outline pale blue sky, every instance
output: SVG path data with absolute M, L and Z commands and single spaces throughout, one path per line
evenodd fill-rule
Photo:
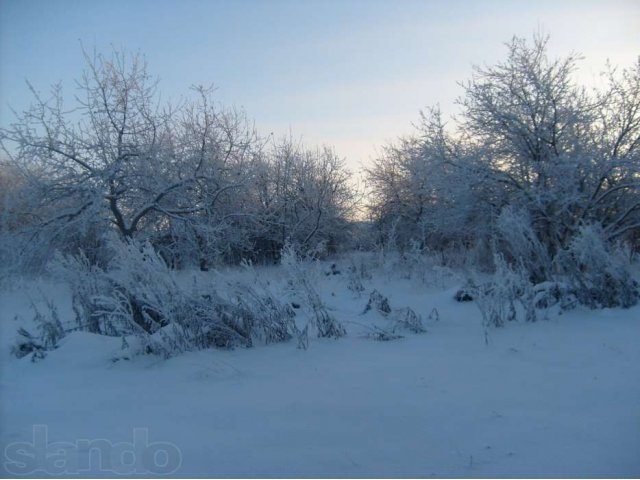
M 220 103 L 244 107 L 262 133 L 286 134 L 289 130 L 310 145 L 325 143 L 333 146 L 355 168 L 375 154 L 375 148 L 401 134 L 409 133 L 420 109 L 439 102 L 446 114 L 455 111 L 453 101 L 461 92 L 456 82 L 469 78 L 472 63 L 491 63 L 504 57 L 504 43 L 515 34 L 529 37 L 537 29 L 551 35 L 551 53 L 564 54 L 574 50 L 584 54 L 582 80 L 592 82 L 608 57 L 615 64 L 630 65 L 640 53 L 640 1 L 502 1 L 246 0 L 224 1 L 202 0 L 103 0 L 0 0 L 0 124 L 5 125 L 13 119 L 7 104 L 21 111 L 31 100 L 24 82 L 28 78 L 38 90 L 46 92 L 51 83 L 61 81 L 69 98 L 74 92 L 73 79 L 79 77 L 83 67 L 80 43 L 107 53 L 112 46 L 146 54 L 150 72 L 160 78 L 160 89 L 166 97 L 179 97 L 193 84 L 215 84 Z

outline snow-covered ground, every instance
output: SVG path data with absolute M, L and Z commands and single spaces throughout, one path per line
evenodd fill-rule
M 151 355 L 119 360 L 122 340 L 77 332 L 70 335 L 42 361 L 33 364 L 28 357 L 18 360 L 9 354 L 15 330 L 29 319 L 29 301 L 42 302 L 40 291 L 57 300 L 62 318 L 72 316 L 65 285 L 32 282 L 0 292 L 0 318 L 2 331 L 1 428 L 4 476 L 23 473 L 33 476 L 76 474 L 83 476 L 136 475 L 135 466 L 153 476 L 166 472 L 184 477 L 640 477 L 640 309 L 591 311 L 581 308 L 535 323 L 515 323 L 490 331 L 487 345 L 477 306 L 453 301 L 454 283 L 437 286 L 382 275 L 373 279 L 360 299 L 347 289 L 344 274 L 320 277 L 322 297 L 338 320 L 345 322 L 350 335 L 338 340 L 313 339 L 307 351 L 297 350 L 295 342 L 228 351 L 211 350 L 188 353 L 165 361 Z M 373 286 L 389 297 L 392 307 L 410 306 L 422 315 L 428 331 L 385 343 L 362 337 L 362 324 L 377 321 L 374 314 L 360 315 Z M 436 307 L 440 319 L 427 316 Z

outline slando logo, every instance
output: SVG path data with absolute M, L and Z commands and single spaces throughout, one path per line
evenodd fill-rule
M 74 442 L 48 442 L 48 426 L 34 424 L 32 442 L 15 442 L 6 446 L 4 453 L 5 460 L 4 467 L 7 472 L 13 475 L 29 475 L 39 472 L 54 476 L 69 475 L 91 472 L 109 472 L 119 475 L 150 474 L 155 476 L 168 475 L 177 471 L 182 463 L 182 453 L 177 446 L 169 442 L 149 442 L 149 433 L 147 428 L 133 428 L 133 442 L 120 442 L 114 443 L 107 439 L 79 439 Z

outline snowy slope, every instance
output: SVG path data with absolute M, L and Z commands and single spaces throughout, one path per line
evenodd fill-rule
M 428 332 L 389 342 L 377 342 L 361 337 L 358 324 L 346 323 L 351 335 L 339 340 L 313 340 L 308 351 L 296 350 L 295 342 L 229 351 L 211 350 L 191 353 L 165 361 L 152 356 L 113 361 L 120 354 L 121 340 L 74 332 L 40 363 L 10 357 L 9 346 L 15 327 L 25 322 L 12 319 L 17 312 L 28 319 L 28 296 L 40 298 L 32 283 L 0 294 L 0 319 L 2 323 L 1 436 L 5 477 L 16 466 L 6 454 L 16 442 L 34 442 L 34 425 L 46 425 L 47 442 L 105 439 L 111 442 L 132 442 L 133 428 L 145 428 L 150 442 L 170 442 L 179 449 L 181 462 L 171 475 L 186 477 L 640 477 L 640 309 L 594 311 L 580 309 L 533 324 L 514 323 L 492 332 L 486 345 L 479 312 L 472 303 L 455 303 L 452 288 L 429 288 L 409 281 L 380 277 L 371 283 L 389 297 L 393 307 L 411 306 L 425 318 L 436 307 L 440 319 L 427 321 Z M 340 321 L 364 323 L 376 321 L 374 314 L 360 315 L 367 297 L 354 298 L 337 275 L 321 279 L 323 298 Z M 71 315 L 68 294 L 62 285 L 40 287 L 59 301 L 61 317 Z M 114 472 L 95 462 L 93 470 L 77 472 L 83 476 L 114 476 Z M 67 453 L 81 464 L 90 453 L 80 448 Z M 54 472 L 38 470 L 31 477 Z

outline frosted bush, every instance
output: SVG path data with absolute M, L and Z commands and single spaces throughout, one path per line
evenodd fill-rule
M 633 279 L 628 269 L 628 261 L 629 255 L 620 246 L 616 246 L 607 241 L 605 232 L 599 224 L 583 225 L 566 250 L 559 255 L 557 260 L 558 268 L 565 276 L 579 302 L 592 308 L 629 307 L 635 305 L 638 301 L 640 294 L 637 282 Z
M 403 329 L 408 330 L 414 333 L 422 333 L 427 332 L 422 323 L 422 319 L 414 310 L 409 307 L 405 307 L 394 312 L 393 318 L 394 324 L 394 332 L 398 329 Z
M 478 287 L 473 280 L 467 279 L 464 285 L 459 288 L 454 295 L 454 299 L 459 302 L 469 302 L 474 301 L 477 297 L 479 293 Z
M 428 249 L 421 247 L 419 242 L 412 240 L 409 245 L 409 247 L 401 256 L 402 261 L 400 267 L 404 272 L 405 278 L 417 280 L 425 284 L 436 284 L 441 279 L 440 275 L 444 270 L 438 270 L 438 261 L 432 253 Z
M 527 320 L 531 321 L 535 320 L 535 312 L 531 309 L 530 294 L 531 285 L 527 278 L 526 272 L 522 269 L 516 270 L 510 267 L 502 255 L 496 254 L 494 259 L 496 271 L 491 282 L 481 285 L 477 291 L 477 305 L 481 312 L 485 327 L 502 327 L 508 322 L 516 320 L 517 316 L 516 304 L 521 302 L 525 307 Z
M 61 321 L 55 304 L 51 300 L 47 301 L 45 312 L 41 310 L 34 304 L 31 304 L 34 314 L 33 321 L 36 325 L 36 333 L 34 334 L 22 327 L 18 329 L 18 337 L 11 349 L 11 353 L 19 359 L 31 354 L 31 360 L 35 362 L 46 357 L 46 352 L 57 348 L 60 340 L 65 337 L 71 328 L 64 326 Z
M 198 283 L 181 282 L 174 270 L 170 269 L 149 243 L 112 241 L 110 247 L 113 254 L 111 265 L 105 270 L 92 266 L 84 256 L 58 258 L 52 269 L 68 281 L 73 291 L 74 305 L 80 328 L 96 333 L 115 336 L 136 335 L 138 350 L 147 353 L 156 353 L 168 356 L 185 351 L 212 347 L 231 348 L 238 346 L 251 347 L 256 341 L 267 343 L 286 341 L 301 335 L 294 322 L 294 313 L 290 306 L 280 301 L 278 296 L 257 279 L 254 272 L 250 272 L 249 279 L 228 285 L 203 279 Z
M 347 288 L 352 292 L 359 297 L 365 289 L 363 282 L 363 277 L 358 267 L 352 258 L 350 258 L 349 263 L 347 267 Z
M 235 301 L 245 317 L 253 336 L 268 344 L 287 341 L 298 334 L 295 322 L 295 313 L 290 305 L 278 301 L 276 295 L 263 285 L 255 288 L 247 285 L 236 284 Z
M 377 290 L 374 290 L 370 293 L 368 302 L 363 310 L 363 314 L 371 310 L 374 310 L 381 314 L 385 316 L 391 313 L 391 309 L 390 304 L 388 298 L 383 295 Z
M 318 337 L 322 337 L 339 338 L 346 335 L 346 331 L 343 325 L 329 313 L 313 284 L 310 278 L 310 274 L 313 270 L 308 268 L 308 264 L 302 262 L 294 247 L 289 244 L 282 249 L 281 256 L 281 264 L 287 277 L 290 289 L 292 289 L 294 294 L 301 298 L 310 311 L 311 315 L 311 321 L 316 330 Z
M 574 290 L 568 283 L 559 281 L 542 282 L 533 286 L 531 303 L 536 310 L 547 310 L 558 305 L 561 311 L 572 309 L 577 305 L 577 299 L 575 295 Z
M 348 264 L 346 270 L 347 288 L 357 296 L 360 297 L 362 293 L 366 290 L 364 283 L 372 279 L 371 269 L 374 262 L 371 254 L 362 252 L 353 252 L 348 257 Z
M 108 335 L 118 335 L 122 329 L 118 326 L 114 325 L 105 318 L 97 313 L 98 307 L 96 299 L 113 288 L 112 283 L 103 269 L 91 263 L 85 254 L 81 252 L 77 255 L 64 255 L 57 253 L 48 265 L 49 272 L 69 284 L 72 292 L 72 304 L 78 328 L 93 333 Z
M 527 212 L 508 206 L 502 210 L 497 220 L 497 226 L 500 239 L 505 243 L 506 251 L 512 259 L 523 267 L 535 283 L 550 280 L 552 273 L 552 260 L 546 248 L 539 239 L 532 226 L 531 218 Z
M 397 309 L 392 309 L 388 298 L 382 294 L 378 290 L 374 290 L 369 294 L 369 299 L 361 315 L 363 315 L 370 311 L 374 311 L 380 314 L 385 320 L 387 328 L 380 328 L 372 323 L 368 323 L 363 326 L 369 330 L 369 337 L 378 340 L 390 340 L 402 337 L 395 332 L 400 331 L 408 331 L 414 333 L 426 333 L 421 316 L 416 313 L 412 308 L 408 307 Z
M 403 336 L 392 331 L 381 328 L 374 325 L 370 325 L 367 332 L 366 337 L 377 341 L 389 341 L 403 338 Z

